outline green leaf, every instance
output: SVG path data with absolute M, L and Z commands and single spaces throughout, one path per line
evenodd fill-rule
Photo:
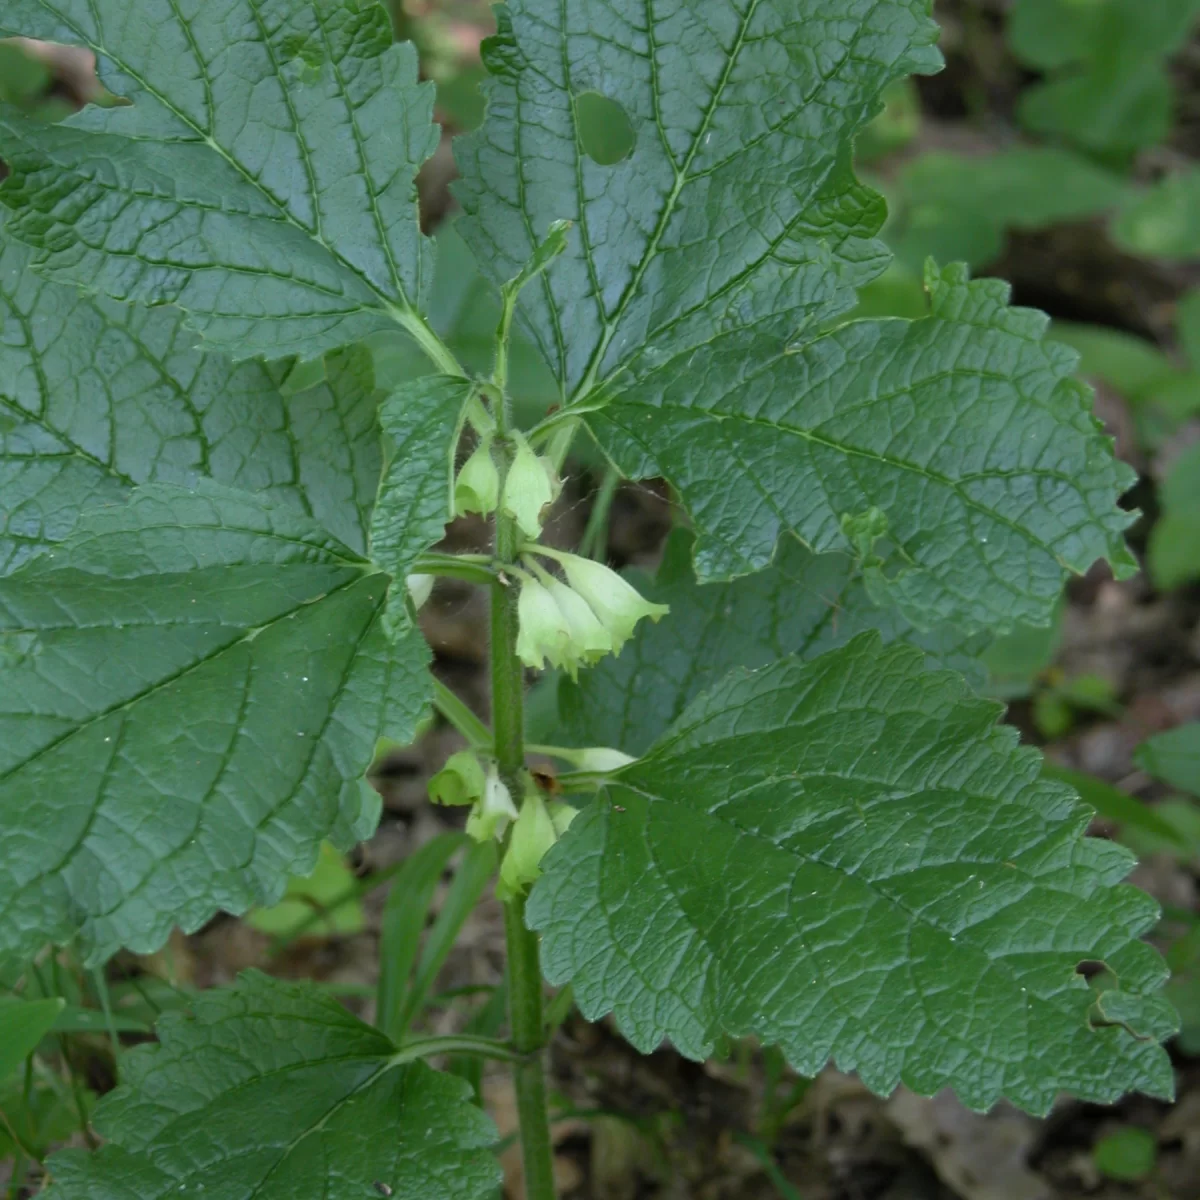
M 37 270 L 122 300 L 175 305 L 186 312 L 189 326 L 235 357 L 320 356 L 400 320 L 417 335 L 433 258 L 419 230 L 414 174 L 439 142 L 432 116 L 434 84 L 418 84 L 416 54 L 411 45 L 393 45 L 388 11 L 373 0 L 224 0 L 188 7 L 162 0 L 9 0 L 0 19 L 0 34 L 19 34 L 88 47 L 97 55 L 100 80 L 129 103 L 109 109 L 89 108 L 59 125 L 43 125 L 12 108 L 0 108 L 0 153 L 12 172 L 0 190 L 0 202 L 12 209 L 11 233 L 34 247 Z
M 961 270 L 930 277 L 934 316 L 914 323 L 866 322 L 820 331 L 855 305 L 856 291 L 886 268 L 882 198 L 853 178 L 851 145 L 893 79 L 939 65 L 926 0 L 848 0 L 833 20 L 819 0 L 730 0 L 649 15 L 641 0 L 609 2 L 602 35 L 591 31 L 583 11 L 546 0 L 518 0 L 500 11 L 498 35 L 485 46 L 489 111 L 483 128 L 458 142 L 460 231 L 495 284 L 516 276 L 554 220 L 575 222 L 567 252 L 521 297 L 517 312 L 566 389 L 564 420 L 579 412 L 627 477 L 664 476 L 676 488 L 698 531 L 697 574 L 704 582 L 759 570 L 769 564 L 781 533 L 791 532 L 816 552 L 856 549 L 847 529 L 887 527 L 869 557 L 871 590 L 922 624 L 955 619 L 965 630 L 1025 619 L 1044 623 L 1066 576 L 1107 555 L 1132 570 L 1114 497 L 1132 481 L 1091 419 L 1085 392 L 1066 380 L 1073 361 L 1041 342 L 1041 318 L 1006 306 L 1007 296 L 993 280 L 969 285 Z M 589 159 L 577 128 L 579 96 L 599 92 L 623 107 L 635 133 L 632 153 L 610 166 Z
M 989 675 L 985 693 L 994 698 L 1007 701 L 1027 696 L 1031 693 L 1038 678 L 1053 662 L 1058 653 L 1063 637 L 1064 603 L 1059 603 L 1048 626 L 1020 625 L 1003 637 L 994 639 L 982 653 L 981 660 Z
M 247 923 L 259 932 L 276 937 L 292 937 L 298 929 L 307 927 L 315 911 L 321 918 L 310 930 L 316 937 L 360 933 L 365 927 L 365 915 L 361 899 L 356 895 L 347 896 L 354 888 L 355 878 L 343 855 L 327 843 L 322 843 L 315 869 L 309 875 L 289 880 L 282 900 L 276 905 L 252 910 L 246 917 Z
M 471 1103 L 468 1086 L 419 1062 L 397 1063 L 394 1044 L 309 985 L 288 984 L 251 971 L 232 987 L 195 996 L 190 1014 L 169 1014 L 158 1022 L 160 1045 L 137 1049 L 122 1060 L 122 1085 L 98 1105 L 93 1123 L 107 1141 L 98 1152 L 66 1151 L 50 1160 L 53 1200 L 79 1200 L 118 1195 L 129 1200 L 176 1200 L 180 1195 L 251 1196 L 271 1200 L 320 1195 L 325 1200 L 357 1200 L 383 1193 L 433 1200 L 485 1200 L 499 1183 L 499 1170 L 488 1148 L 495 1135 L 489 1119 Z
M 1200 722 L 1192 722 L 1151 738 L 1140 746 L 1135 753 L 1135 760 L 1142 769 L 1173 787 L 1200 798 Z
M 53 1087 L 35 1075 L 32 1088 L 27 1092 L 22 1074 L 18 1074 L 0 1083 L 0 1110 L 8 1120 L 8 1125 L 0 1121 L 0 1161 L 31 1151 L 40 1157 L 45 1155 L 51 1146 L 60 1145 L 81 1131 L 80 1105 L 86 1113 L 94 1107 L 96 1096 L 84 1087 L 75 1092 L 55 1078 Z M 14 1142 L 9 1130 L 9 1126 L 18 1133 L 21 1141 L 20 1147 Z
M 711 345 L 693 353 L 688 370 L 625 392 L 589 420 L 628 475 L 662 474 L 678 488 L 698 530 L 697 566 L 699 578 L 720 578 L 760 569 L 769 562 L 780 534 L 791 531 L 817 552 L 857 549 L 855 530 L 886 531 L 863 561 L 868 590 L 877 602 L 893 603 L 916 625 L 953 621 L 965 630 L 1049 621 L 1066 576 L 1108 556 L 1124 576 L 1135 568 L 1120 533 L 1132 520 L 1113 503 L 1136 476 L 1112 457 L 1111 443 L 1091 415 L 1088 391 L 1070 377 L 1076 356 L 1042 337 L 1046 319 L 1032 310 L 1007 308 L 1008 287 L 997 280 L 968 281 L 962 268 L 950 268 L 929 278 L 932 312 L 924 321 L 858 321 L 759 359 L 754 343 Z
M 0 1081 L 17 1068 L 36 1048 L 53 1027 L 65 1004 L 62 998 L 27 1000 L 9 997 L 0 997 Z
M 1125 332 L 1107 327 L 1056 321 L 1051 326 L 1048 337 L 1072 347 L 1080 356 L 1079 374 L 1104 380 L 1133 402 L 1141 401 L 1155 388 L 1171 378 L 1176 369 L 1170 358 L 1150 341 Z
M 849 287 L 881 270 L 884 248 L 872 240 L 883 216 L 879 196 L 854 183 L 848 141 L 878 109 L 878 95 L 893 78 L 937 68 L 936 31 L 923 0 L 849 0 L 833 22 L 810 0 L 721 0 L 703 9 L 651 13 L 652 36 L 642 0 L 615 0 L 604 8 L 604 31 L 592 30 L 585 14 L 548 0 L 521 0 L 498 10 L 499 33 L 484 46 L 489 111 L 482 129 L 455 143 L 462 176 L 457 191 L 466 213 L 458 228 L 496 285 L 516 276 L 556 219 L 576 222 L 568 250 L 537 287 L 526 288 L 519 311 L 572 400 L 588 394 L 633 362 L 665 364 L 727 330 L 753 327 L 785 337 L 820 316 L 846 310 L 854 301 Z M 608 166 L 587 157 L 580 129 L 582 96 L 604 98 L 623 109 L 635 137 L 632 154 Z
M 1113 223 L 1113 237 L 1118 246 L 1134 254 L 1171 259 L 1188 259 L 1200 257 L 1200 169 L 1193 169 L 1169 175 L 1131 201 Z
M 379 413 L 385 439 L 386 462 L 371 523 L 370 545 L 372 559 L 395 578 L 402 578 L 415 558 L 443 536 L 445 526 L 452 517 L 454 454 L 464 405 L 471 391 L 470 383 L 460 378 L 432 374 L 400 388 L 385 399 Z M 404 590 L 397 588 L 389 605 L 390 620 L 400 626 L 407 620 Z
M 1128 829 L 1148 836 L 1168 845 L 1173 853 L 1187 852 L 1190 847 L 1188 838 L 1159 812 L 1161 806 L 1151 807 L 1111 784 L 1092 775 L 1047 761 L 1043 764 L 1042 775 L 1047 779 L 1067 784 L 1077 792 L 1082 800 L 1096 810 L 1099 815 Z
M 925 670 L 920 651 L 868 634 L 809 663 L 789 659 L 756 673 L 736 672 L 693 703 L 649 755 L 620 772 L 548 855 L 528 905 L 528 922 L 543 934 L 544 968 L 551 983 L 572 982 L 579 1007 L 590 1020 L 613 1010 L 623 1032 L 644 1052 L 668 1037 L 690 1058 L 708 1055 L 720 1033 L 778 1043 L 798 1073 L 814 1075 L 830 1058 L 882 1094 L 902 1082 L 925 1095 L 951 1085 L 970 1108 L 985 1109 L 1002 1097 L 1043 1114 L 1062 1090 L 1104 1103 L 1133 1088 L 1168 1097 L 1174 1087 L 1171 1065 L 1158 1040 L 1173 1032 L 1176 1017 L 1159 992 L 1167 973 L 1158 953 L 1138 939 L 1157 919 L 1154 901 L 1120 882 L 1136 860 L 1121 846 L 1082 837 L 1090 815 L 1066 787 L 1039 779 L 1040 756 L 1017 746 L 1015 730 L 994 725 L 1000 707 L 973 697 L 956 675 Z M 1095 995 L 1075 967 L 1088 959 L 1108 963 L 1112 981 Z
M 23 106 L 33 105 L 47 89 L 51 81 L 50 73 L 46 65 L 28 54 L 21 45 L 10 42 L 0 42 L 0 101 Z
M 221 908 L 233 912 L 279 900 L 287 875 L 311 872 L 323 838 L 343 848 L 375 829 L 379 798 L 361 779 L 381 733 L 407 741 L 428 701 L 427 648 L 412 627 L 390 641 L 379 622 L 388 598 L 389 578 L 311 521 L 259 498 L 200 480 L 191 492 L 158 484 L 138 490 L 129 504 L 88 515 L 71 539 L 0 582 L 0 826 L 6 831 L 0 861 L 0 950 L 31 954 L 47 940 L 78 938 L 86 963 L 95 965 L 122 945 L 143 952 L 159 947 L 175 923 L 193 931 Z
M 68 535 L 83 510 L 123 499 L 133 486 L 153 481 L 189 485 L 202 476 L 255 493 L 315 519 L 354 551 L 365 551 L 369 516 L 379 479 L 380 455 L 373 372 L 369 355 L 361 349 L 330 356 L 324 382 L 285 398 L 288 364 L 232 363 L 220 356 L 197 351 L 177 309 L 135 309 L 36 277 L 30 269 L 31 251 L 8 238 L 0 241 L 0 407 L 0 575 L 14 569 L 36 552 Z
M 1024 125 L 1038 133 L 1063 138 L 1090 151 L 1120 157 L 1164 139 L 1169 130 L 1173 98 L 1164 60 L 1183 44 L 1200 8 L 1200 0 L 1157 0 L 1152 6 L 1133 0 L 1017 0 L 1010 17 L 1009 36 L 1015 54 L 1027 64 L 1051 73 L 1047 81 L 1024 90 L 1019 111 Z
M 868 628 L 878 628 L 889 639 L 909 640 L 926 651 L 933 662 L 954 668 L 982 682 L 978 656 L 987 639 L 961 636 L 946 626 L 924 635 L 871 603 L 850 559 L 842 555 L 815 556 L 791 538 L 781 541 L 776 562 L 768 569 L 732 583 L 697 586 L 691 564 L 691 535 L 678 530 L 670 539 L 656 580 L 638 577 L 634 584 L 649 601 L 670 605 L 670 613 L 657 624 L 642 622 L 627 649 L 584 672 L 577 683 L 563 677 L 557 686 L 562 733 L 572 744 L 613 746 L 635 756 L 646 751 L 694 698 L 737 667 L 759 668 L 789 654 L 808 660 L 848 641 Z
M 1183 296 L 1178 302 L 1176 324 L 1181 348 L 1192 366 L 1200 372 L 1200 288 L 1194 288 Z
M 1193 446 L 1183 454 L 1173 466 L 1160 492 L 1163 514 L 1152 529 L 1148 547 L 1148 567 L 1156 586 L 1165 591 L 1200 577 L 1200 446 Z
M 436 238 L 437 260 L 429 297 L 428 321 L 467 370 L 483 376 L 490 374 L 494 358 L 496 331 L 501 311 L 500 292 L 482 276 L 473 255 L 456 230 L 457 222 L 448 222 L 439 228 Z M 562 403 L 562 391 L 535 345 L 518 330 L 513 331 L 508 373 L 516 418 L 526 428 L 541 419 L 551 407 Z M 402 331 L 395 329 L 372 336 L 367 342 L 373 354 L 378 384 L 383 389 L 396 388 L 433 372 L 433 365 Z
M 1111 1178 L 1126 1181 L 1137 1181 L 1148 1177 L 1154 1170 L 1157 1160 L 1157 1142 L 1153 1132 L 1137 1127 L 1126 1127 L 1104 1137 L 1094 1146 L 1093 1157 L 1096 1167 L 1105 1175 Z
M 900 208 L 888 226 L 887 241 L 901 262 L 918 273 L 928 256 L 944 262 L 962 260 L 975 267 L 984 267 L 1000 256 L 1008 229 L 1035 230 L 1104 213 L 1119 206 L 1129 190 L 1123 180 L 1075 153 L 1057 148 L 1016 146 L 984 157 L 938 152 L 924 154 L 907 164 L 899 175 Z

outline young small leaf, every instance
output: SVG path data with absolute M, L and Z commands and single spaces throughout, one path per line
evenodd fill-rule
M 1167 972 L 1157 953 L 1138 939 L 1157 918 L 1153 900 L 1119 882 L 1135 863 L 1128 850 L 1083 836 L 1090 816 L 1068 788 L 1039 779 L 1039 756 L 1017 748 L 1015 731 L 994 726 L 999 706 L 973 698 L 955 675 L 925 669 L 920 651 L 868 634 L 807 664 L 790 658 L 756 673 L 736 672 L 692 704 L 648 756 L 621 771 L 547 856 L 529 902 L 528 919 L 543 935 L 545 972 L 552 983 L 572 982 L 581 1011 L 592 1020 L 611 1009 L 631 1042 L 646 1052 L 667 1036 L 689 1057 L 707 1056 L 720 1032 L 778 1043 L 799 1073 L 815 1074 L 830 1058 L 882 1094 L 902 1082 L 926 1095 L 950 1085 L 971 1108 L 987 1108 L 1003 1096 L 1039 1114 L 1064 1090 L 1104 1103 L 1133 1088 L 1169 1097 L 1172 1069 L 1159 1041 L 1174 1030 L 1175 1016 L 1159 992 Z M 1107 962 L 1112 980 L 1095 995 L 1075 968 L 1085 959 Z
M 471 391 L 468 381 L 450 376 L 431 375 L 402 386 L 382 401 L 380 419 L 385 438 L 386 463 L 371 522 L 370 543 L 372 559 L 395 578 L 402 578 L 417 555 L 442 538 L 444 527 L 452 516 L 453 475 L 456 430 L 460 427 L 462 409 Z M 396 588 L 389 609 L 393 623 L 404 620 L 404 594 Z
M 391 580 L 310 521 L 248 494 L 201 481 L 192 492 L 155 484 L 139 490 L 128 505 L 92 512 L 69 541 L 0 581 L 0 826 L 6 831 L 0 856 L 0 951 L 31 954 L 46 941 L 78 937 L 85 960 L 95 965 L 122 945 L 145 952 L 158 948 L 175 923 L 194 930 L 220 908 L 235 912 L 280 898 L 287 875 L 311 872 L 324 837 L 343 847 L 374 830 L 379 798 L 360 781 L 380 734 L 409 739 L 428 700 L 427 648 L 411 627 L 390 641 L 380 626 Z
M 644 753 L 695 698 L 737 667 L 760 668 L 792 653 L 808 661 L 873 627 L 890 639 L 907 640 L 925 650 L 933 664 L 952 667 L 980 684 L 985 676 L 977 659 L 987 642 L 983 636 L 964 636 L 947 626 L 925 634 L 906 625 L 894 612 L 873 605 L 848 556 L 836 554 L 815 556 L 792 538 L 783 539 L 772 567 L 728 584 L 696 585 L 691 559 L 692 536 L 679 530 L 670 537 L 656 580 L 637 578 L 636 587 L 649 600 L 669 605 L 671 612 L 655 625 L 644 621 L 620 656 L 605 658 L 574 682 L 564 677 L 558 681 L 558 701 L 563 734 L 572 744 L 613 746 L 633 755 Z
M 140 309 L 80 294 L 77 289 L 39 278 L 30 270 L 31 252 L 0 231 L 0 368 L 0 575 L 16 568 L 33 554 L 68 535 L 83 510 L 123 499 L 133 486 L 154 481 L 187 485 L 202 476 L 258 494 L 315 519 L 355 552 L 366 549 L 366 525 L 380 474 L 379 434 L 371 360 L 362 348 L 329 357 L 324 382 L 285 398 L 287 365 L 239 364 L 192 348 L 196 337 L 184 328 L 181 313 L 171 308 Z
M 26 1000 L 9 996 L 0 996 L 0 1083 L 19 1066 L 24 1059 L 35 1050 L 40 1042 L 50 1032 L 66 1002 L 60 997 L 35 1000 Z
M 395 1045 L 310 986 L 285 983 L 251 971 L 230 988 L 196 995 L 190 1014 L 170 1013 L 158 1022 L 160 1045 L 140 1048 L 122 1059 L 122 1085 L 98 1105 L 93 1122 L 107 1143 L 97 1152 L 66 1151 L 50 1160 L 53 1200 L 91 1200 L 102 1195 L 135 1200 L 177 1200 L 181 1196 L 254 1196 L 262 1200 L 320 1196 L 325 1200 L 359 1200 L 379 1193 L 378 1184 L 397 1197 L 420 1196 L 424 1200 L 482 1200 L 494 1194 L 500 1172 L 489 1148 L 496 1134 L 488 1118 L 472 1102 L 468 1085 L 419 1063 L 394 1064 Z
M 11 168 L 0 201 L 13 210 L 11 233 L 34 247 L 38 270 L 123 300 L 174 304 L 185 312 L 190 326 L 237 358 L 299 354 L 308 359 L 387 327 L 397 318 L 417 331 L 433 261 L 419 228 L 414 175 L 438 144 L 432 117 L 434 84 L 419 84 L 413 46 L 394 45 L 389 13 L 375 0 L 284 0 L 266 7 L 257 0 L 225 0 L 186 7 L 163 0 L 100 0 L 87 6 L 71 0 L 9 0 L 0 19 L 0 36 L 22 35 L 89 47 L 97 56 L 101 82 L 130 103 L 107 109 L 88 109 L 59 125 L 42 124 L 11 107 L 0 107 L 0 154 Z
M 1179 260 L 1193 259 L 1200 256 L 1200 169 L 1194 168 L 1172 173 L 1139 195 L 1134 195 L 1113 224 L 1112 232 L 1116 243 L 1130 253 Z
M 1153 776 L 1193 796 L 1200 798 L 1200 722 L 1191 722 L 1151 738 L 1138 747 L 1135 758 L 1139 766 Z

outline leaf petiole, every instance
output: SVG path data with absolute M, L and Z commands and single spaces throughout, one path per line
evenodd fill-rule
M 527 1056 L 522 1054 L 506 1042 L 476 1035 L 462 1034 L 419 1039 L 406 1043 L 388 1061 L 388 1067 L 400 1066 L 419 1059 L 448 1054 L 464 1054 L 515 1063 L 523 1063 Z
M 474 749 L 491 752 L 493 744 L 493 736 L 488 728 L 448 686 L 434 676 L 433 685 L 433 703 L 438 712 L 460 733 L 465 737 Z
M 488 587 L 497 582 L 499 573 L 493 559 L 487 555 L 456 555 L 428 552 L 418 557 L 413 564 L 411 572 L 458 579 Z

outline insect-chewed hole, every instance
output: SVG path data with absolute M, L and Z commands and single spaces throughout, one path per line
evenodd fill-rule
M 95 55 L 85 48 L 23 37 L 0 38 L 0 99 L 24 109 L 34 111 L 47 120 L 59 120 L 70 112 L 92 103 L 105 107 L 128 105 L 131 101 L 108 92 L 97 76 Z
M 621 104 L 597 92 L 589 91 L 575 96 L 574 104 L 578 137 L 585 154 L 598 165 L 609 166 L 624 160 L 632 153 L 635 142 L 635 131 L 628 115 Z

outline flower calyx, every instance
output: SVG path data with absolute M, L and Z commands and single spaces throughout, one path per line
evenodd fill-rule
M 501 506 L 504 512 L 515 520 L 522 533 L 528 538 L 535 539 L 541 534 L 541 517 L 543 510 L 557 498 L 563 485 L 550 459 L 537 455 L 524 436 L 517 431 L 509 435 L 514 447 L 514 456 L 505 478 Z
M 531 785 L 526 790 L 519 815 L 513 826 L 509 842 L 500 866 L 497 895 L 504 902 L 525 891 L 540 875 L 540 864 L 545 854 L 565 832 L 577 814 L 575 807 L 560 801 L 546 801 L 538 788 Z
M 448 806 L 461 806 L 474 804 L 483 798 L 487 782 L 485 769 L 478 755 L 470 750 L 463 750 L 450 755 L 443 768 L 430 779 L 427 786 L 429 797 L 433 803 Z
M 492 436 L 486 433 L 459 471 L 455 484 L 454 495 L 455 516 L 473 513 L 487 515 L 495 511 L 499 503 L 500 483 L 499 471 L 492 456 Z
M 509 821 L 516 821 L 519 815 L 509 789 L 499 777 L 497 766 L 493 762 L 487 770 L 482 797 L 475 802 L 466 824 L 466 833 L 479 843 L 503 837 Z

